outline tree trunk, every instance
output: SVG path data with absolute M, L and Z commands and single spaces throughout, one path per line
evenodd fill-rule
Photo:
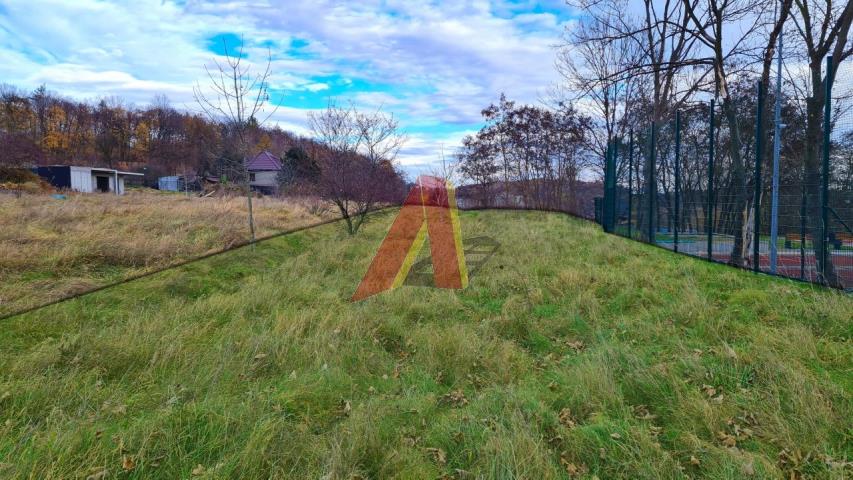
M 813 247 L 817 272 L 817 278 L 830 286 L 837 287 L 841 286 L 837 273 L 832 262 L 830 252 L 826 256 L 826 266 L 823 265 L 824 260 L 820 254 L 824 247 L 825 239 L 823 235 L 821 189 L 822 179 L 820 155 L 823 143 L 822 135 L 822 111 L 824 104 L 821 82 L 818 81 L 813 87 L 813 97 L 807 100 L 807 117 L 805 157 L 804 162 L 804 175 L 806 203 L 806 226 L 813 239 Z M 825 271 L 825 276 L 820 274 Z M 816 78 L 820 78 L 819 72 Z M 818 63 L 818 72 L 820 67 Z
M 737 111 L 727 94 L 723 101 L 723 107 L 730 130 L 730 153 L 732 161 L 732 171 L 731 184 L 734 188 L 733 227 L 734 243 L 729 263 L 733 265 L 742 266 L 746 257 L 745 250 L 748 246 L 744 243 L 744 214 L 748 202 L 744 167 L 742 153 L 742 145 L 739 125 L 737 119 Z

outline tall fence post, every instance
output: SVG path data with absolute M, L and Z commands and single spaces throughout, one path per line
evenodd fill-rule
M 629 134 L 629 150 L 628 173 L 629 180 L 628 193 L 628 208 L 627 221 L 628 225 L 627 234 L 628 238 L 632 238 L 632 221 L 633 199 L 633 130 L 631 130 Z
M 764 103 L 765 98 L 763 82 L 758 81 L 758 97 L 756 117 L 756 153 L 754 179 L 754 222 L 753 245 L 753 270 L 756 272 L 760 271 L 760 225 L 761 181 L 761 168 L 763 156 L 763 140 L 764 136 L 762 131 Z
M 605 157 L 605 175 L 603 215 L 603 226 L 605 231 L 609 233 L 614 232 L 616 203 L 616 147 L 617 141 L 608 142 Z
M 677 110 L 675 114 L 675 166 L 674 171 L 675 179 L 674 220 L 673 224 L 674 232 L 674 251 L 678 253 L 679 247 L 680 212 L 680 166 L 681 160 L 680 156 L 681 150 L 681 112 Z
M 708 259 L 713 261 L 713 237 L 714 193 L 714 126 L 715 100 L 711 99 L 710 103 L 709 140 L 708 177 L 707 207 L 706 212 L 707 253 Z
M 649 211 L 648 226 L 648 241 L 653 244 L 656 244 L 655 234 L 656 230 L 655 226 L 656 214 L 655 207 L 657 194 L 656 171 L 656 121 L 653 121 L 651 126 L 649 168 L 650 176 L 649 174 L 648 197 L 648 207 Z
M 611 193 L 609 188 L 610 184 L 610 175 L 611 177 L 610 165 L 611 145 L 608 139 L 604 154 L 604 177 L 603 194 L 601 225 L 604 231 L 610 233 L 609 222 L 609 198 Z
M 620 203 L 619 199 L 618 176 L 618 167 L 619 147 L 621 143 L 621 139 L 618 137 L 613 140 L 613 152 L 611 162 L 612 163 L 611 168 L 612 173 L 611 182 L 612 182 L 611 187 L 613 194 L 611 213 L 612 217 L 611 222 L 612 229 L 615 231 L 619 215 L 618 210 Z
M 806 189 L 805 184 L 803 184 L 801 194 L 800 217 L 800 279 L 805 280 L 805 252 L 806 230 L 806 222 L 807 200 Z
M 824 283 L 828 282 L 827 274 L 828 270 L 828 238 L 829 230 L 828 226 L 829 194 L 829 178 L 830 138 L 831 116 L 831 89 L 833 77 L 833 58 L 831 55 L 826 57 L 826 65 L 827 71 L 825 79 L 824 125 L 823 132 L 822 184 L 821 205 L 822 209 L 821 248 L 819 253 L 821 260 L 820 271 L 821 279 Z

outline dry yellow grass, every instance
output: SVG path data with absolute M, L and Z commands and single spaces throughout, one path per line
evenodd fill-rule
M 37 305 L 137 274 L 242 243 L 249 239 L 245 197 L 202 198 L 148 191 L 133 191 L 124 196 L 71 194 L 66 200 L 57 200 L 48 195 L 24 195 L 0 194 L 0 315 Z M 333 212 L 318 201 L 305 198 L 261 198 L 254 201 L 256 235 L 262 237 L 283 230 L 311 224 L 333 216 Z

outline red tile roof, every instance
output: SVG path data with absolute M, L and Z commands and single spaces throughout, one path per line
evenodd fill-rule
M 280 160 L 268 151 L 263 151 L 247 162 L 247 169 L 250 171 L 279 171 L 283 168 Z

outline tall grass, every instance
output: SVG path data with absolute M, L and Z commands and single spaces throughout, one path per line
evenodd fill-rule
M 126 196 L 72 194 L 65 200 L 57 200 L 48 195 L 0 195 L 0 314 L 43 303 L 149 270 L 245 242 L 249 239 L 245 199 L 237 197 L 209 198 L 188 197 L 183 195 L 133 191 Z M 285 199 L 264 198 L 256 200 L 254 212 L 259 236 L 316 222 L 330 215 L 319 202 L 304 198 Z
M 494 237 L 502 246 L 462 292 L 408 286 L 352 305 L 348 301 L 393 217 L 384 213 L 354 238 L 334 224 L 235 251 L 5 321 L 0 329 L 0 478 L 493 478 L 498 479 L 611 478 L 849 478 L 851 474 L 851 318 L 853 299 L 838 292 L 725 268 L 601 233 L 595 226 L 553 213 L 471 212 L 460 215 L 464 237 Z

